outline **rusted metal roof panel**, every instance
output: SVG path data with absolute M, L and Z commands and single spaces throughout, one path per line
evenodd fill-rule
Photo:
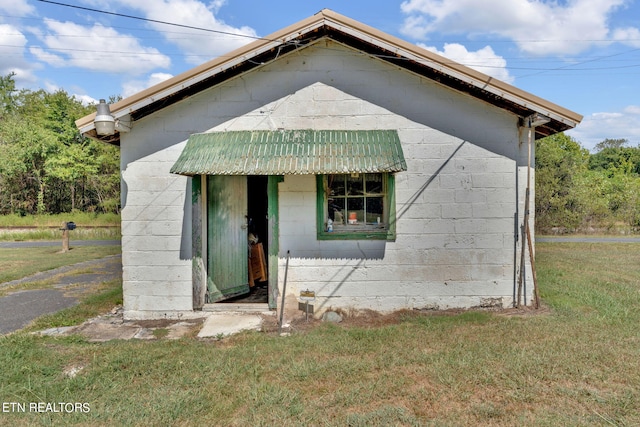
M 237 131 L 194 134 L 189 139 L 181 155 L 171 169 L 172 173 L 187 175 L 265 175 L 351 173 L 398 172 L 406 170 L 406 165 L 399 137 L 395 130 L 278 130 L 276 131 Z

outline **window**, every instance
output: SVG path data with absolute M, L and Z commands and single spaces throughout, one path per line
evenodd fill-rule
M 318 197 L 318 238 L 322 240 L 337 239 L 380 239 L 395 240 L 395 212 L 394 179 L 393 175 L 386 173 L 353 173 L 351 174 L 339 174 L 321 175 L 317 177 Z

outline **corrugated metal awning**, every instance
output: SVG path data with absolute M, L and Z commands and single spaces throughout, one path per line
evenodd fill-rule
M 172 173 L 191 176 L 196 175 L 268 175 L 307 174 L 396 172 L 406 170 L 406 164 L 397 132 L 393 130 L 280 130 L 276 131 L 237 131 L 204 133 L 191 135 L 182 153 L 171 169 Z

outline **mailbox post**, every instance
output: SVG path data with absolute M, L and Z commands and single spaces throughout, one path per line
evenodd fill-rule
M 73 222 L 63 222 L 61 226 L 61 229 L 63 233 L 62 236 L 62 252 L 64 253 L 69 251 L 69 232 L 70 230 L 74 230 L 76 228 L 76 224 Z

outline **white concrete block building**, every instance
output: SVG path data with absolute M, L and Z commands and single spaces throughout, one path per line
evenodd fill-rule
M 286 317 L 298 316 L 302 291 L 314 296 L 312 303 L 316 317 L 329 309 L 389 311 L 403 309 L 504 306 L 532 303 L 534 292 L 525 221 L 533 234 L 533 184 L 533 140 L 575 127 L 582 120 L 580 115 L 331 11 L 324 10 L 307 19 L 128 98 L 76 122 L 83 135 L 120 146 L 122 178 L 122 237 L 124 304 L 126 318 L 180 317 L 230 302 L 241 308 L 242 301 L 280 309 L 283 300 Z M 255 236 L 262 245 L 266 275 L 253 281 L 250 269 L 256 261 L 248 239 Z M 103 122 L 115 129 L 101 130 Z

